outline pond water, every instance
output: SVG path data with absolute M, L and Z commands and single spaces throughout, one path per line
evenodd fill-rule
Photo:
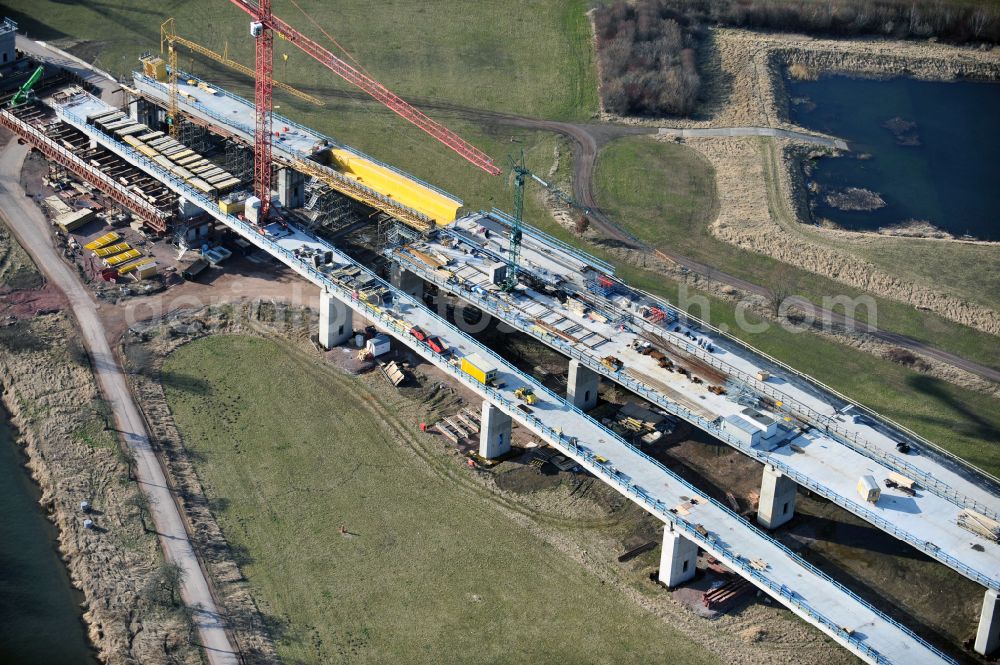
M 806 181 L 818 183 L 820 191 L 810 195 L 816 218 L 828 218 L 846 229 L 871 230 L 912 220 L 926 221 L 957 236 L 970 235 L 979 239 L 1000 241 L 1000 83 L 972 82 L 930 82 L 907 78 L 876 80 L 826 74 L 816 81 L 788 81 L 792 121 L 802 126 L 846 139 L 853 150 L 848 156 L 818 160 Z M 874 210 L 843 210 L 830 204 L 828 197 L 850 188 L 866 189 L 879 195 L 886 205 Z
M 14 433 L 8 423 L 7 414 L 0 408 L 0 663 L 24 665 L 97 665 L 88 642 L 81 616 L 82 594 L 72 587 L 67 571 L 57 552 L 55 527 L 45 516 L 38 503 L 40 492 L 24 466 L 25 458 L 14 442 Z

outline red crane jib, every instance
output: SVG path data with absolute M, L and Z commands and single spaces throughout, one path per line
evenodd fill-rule
M 265 26 L 275 31 L 343 79 L 362 90 L 394 112 L 450 148 L 471 163 L 492 175 L 500 175 L 503 171 L 496 166 L 488 155 L 470 144 L 450 130 L 428 117 L 381 84 L 344 61 L 273 14 L 262 17 L 259 7 L 244 0 L 229 0 L 235 5 L 258 20 L 262 20 Z M 269 0 L 265 0 L 269 10 Z

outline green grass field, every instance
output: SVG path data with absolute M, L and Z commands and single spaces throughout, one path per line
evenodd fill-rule
M 637 662 L 715 663 L 703 650 L 510 519 L 488 499 L 431 470 L 430 464 L 406 452 L 406 438 L 421 436 L 413 423 L 401 422 L 398 405 L 384 404 L 360 381 L 274 341 L 222 335 L 197 341 L 177 349 L 164 364 L 164 384 L 168 400 L 228 542 L 247 559 L 241 567 L 264 611 L 285 627 L 278 632 L 279 653 L 285 663 L 514 663 L 537 662 L 598 663 Z
M 479 2 L 383 0 L 376 5 L 362 0 L 301 0 L 298 5 L 357 59 L 372 76 L 401 95 L 527 115 L 573 119 L 589 117 L 598 107 L 585 0 Z M 88 58 L 117 76 L 133 66 L 141 50 L 159 50 L 159 25 L 168 17 L 175 17 L 179 34 L 220 52 L 227 41 L 232 58 L 253 67 L 253 42 L 248 32 L 249 17 L 225 0 L 174 0 L 156 5 L 145 3 L 110 3 L 87 0 L 71 3 L 54 0 L 13 0 L 5 4 L 10 15 L 35 38 L 56 39 L 63 37 L 95 42 L 84 50 Z M 288 42 L 275 39 L 275 77 L 293 85 L 354 90 Z M 289 0 L 279 0 L 273 4 L 273 13 L 340 56 L 345 57 Z M 180 63 L 183 68 L 188 60 L 182 53 Z M 290 55 L 286 64 L 280 55 Z
M 613 141 L 600 152 L 595 175 L 595 194 L 600 205 L 622 226 L 650 245 L 671 248 L 685 255 L 757 284 L 768 285 L 791 274 L 797 293 L 819 304 L 824 296 L 844 295 L 856 297 L 866 293 L 805 270 L 790 269 L 788 265 L 760 254 L 741 249 L 714 237 L 709 229 L 717 205 L 712 167 L 698 152 L 685 146 L 654 141 L 645 137 L 631 137 Z M 993 336 L 953 322 L 935 314 L 920 311 L 911 306 L 883 298 L 875 298 L 877 306 L 877 325 L 934 345 L 993 367 L 1000 367 L 1000 347 Z

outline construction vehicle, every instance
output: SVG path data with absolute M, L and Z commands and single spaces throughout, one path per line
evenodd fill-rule
M 526 386 L 516 389 L 514 393 L 517 398 L 522 400 L 529 405 L 533 405 L 537 400 L 532 388 Z
M 18 106 L 28 100 L 30 92 L 44 74 L 44 68 L 39 66 L 30 76 L 10 100 L 9 105 L 11 108 Z
M 476 354 L 471 354 L 462 358 L 461 363 L 461 370 L 484 385 L 491 385 L 495 383 L 497 372 L 497 366 L 493 363 L 484 359 Z
M 616 372 L 621 370 L 623 368 L 624 364 L 620 359 L 614 356 L 609 355 L 601 359 L 601 363 L 606 367 L 611 370 Z

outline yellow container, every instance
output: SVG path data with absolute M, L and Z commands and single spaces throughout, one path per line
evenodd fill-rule
M 486 361 L 476 354 L 472 354 L 461 359 L 461 370 L 484 385 L 492 383 L 496 380 L 497 368 L 493 363 Z
M 229 201 L 224 199 L 219 201 L 220 212 L 230 215 L 235 215 L 244 212 L 244 200 L 235 200 Z
M 165 61 L 161 58 L 157 56 L 147 57 L 142 59 L 143 67 L 143 71 L 145 75 L 154 79 L 162 82 L 167 80 L 167 66 Z

